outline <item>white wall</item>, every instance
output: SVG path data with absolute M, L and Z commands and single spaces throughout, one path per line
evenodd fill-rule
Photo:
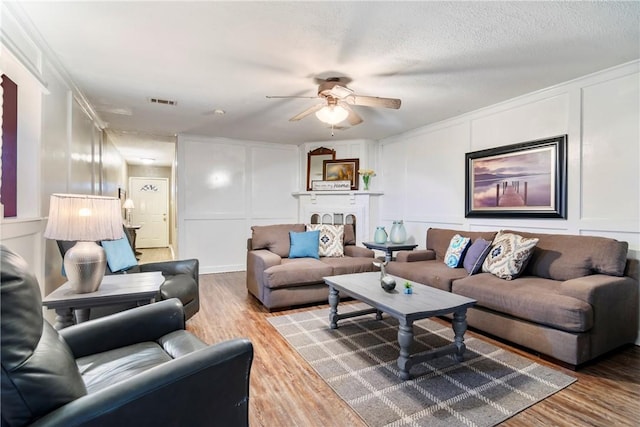
M 394 219 L 404 219 L 408 233 L 423 248 L 428 226 L 473 230 L 509 228 L 531 231 L 604 236 L 629 242 L 629 257 L 640 259 L 640 60 L 559 85 L 381 141 L 380 146 L 380 159 L 382 174 L 379 178 L 385 195 L 382 199 L 382 225 L 390 225 Z M 501 219 L 465 218 L 465 153 L 490 148 L 554 136 L 568 133 L 568 219 Z
M 283 223 L 293 223 L 297 221 L 297 203 L 291 192 L 296 191 L 299 183 L 298 147 L 289 145 L 234 140 L 223 138 L 207 138 L 180 134 L 177 144 L 177 204 L 178 242 L 177 255 L 178 259 L 199 258 L 201 273 L 242 270 L 246 268 L 246 239 L 251 236 L 250 226 Z
M 0 219 L 0 242 L 19 253 L 32 266 L 44 296 L 65 281 L 60 273 L 61 257 L 54 242 L 44 239 L 42 235 L 48 213 L 50 195 L 55 192 L 71 192 L 112 195 L 109 191 L 118 185 L 115 181 L 122 179 L 121 186 L 125 184 L 126 168 L 124 160 L 110 143 L 103 141 L 99 120 L 88 111 L 82 97 L 64 71 L 58 67 L 56 60 L 49 55 L 46 47 L 36 32 L 15 8 L 5 2 L 0 4 L 3 30 L 0 59 L 0 71 L 10 77 L 18 86 L 18 162 L 17 217 L 12 219 Z

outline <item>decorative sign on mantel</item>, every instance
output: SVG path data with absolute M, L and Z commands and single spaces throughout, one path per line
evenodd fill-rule
M 347 191 L 351 190 L 351 181 L 347 180 L 335 181 L 325 181 L 314 180 L 312 183 L 312 191 L 340 191 L 347 190 Z

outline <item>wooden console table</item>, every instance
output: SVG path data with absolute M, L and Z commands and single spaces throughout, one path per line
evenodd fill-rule
M 154 301 L 159 292 L 159 288 L 165 281 L 160 271 L 152 272 L 108 275 L 104 277 L 98 290 L 90 293 L 76 293 L 70 289 L 68 281 L 44 298 L 42 302 L 43 306 L 56 311 L 55 329 L 59 329 L 88 320 L 91 308 L 135 302 L 140 306 Z
M 142 253 L 136 250 L 136 242 L 137 232 L 141 227 L 141 225 L 124 225 L 126 231 L 129 235 L 130 237 L 131 245 L 137 260 L 141 259 L 139 257 Z

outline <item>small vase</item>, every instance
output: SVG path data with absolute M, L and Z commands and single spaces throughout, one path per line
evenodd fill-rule
M 386 232 L 384 226 L 377 226 L 376 229 L 374 236 L 374 242 L 380 244 L 386 243 L 388 237 Z
M 399 244 L 406 242 L 406 231 L 403 224 L 402 220 L 392 222 L 394 223 L 390 232 L 390 240 L 392 243 Z
M 370 175 L 363 175 L 362 177 L 364 185 L 364 190 L 367 191 L 369 190 Z

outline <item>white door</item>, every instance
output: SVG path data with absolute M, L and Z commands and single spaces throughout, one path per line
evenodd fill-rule
M 131 177 L 129 180 L 129 194 L 134 203 L 134 208 L 131 213 L 131 219 L 132 225 L 139 225 L 142 227 L 137 231 L 136 248 L 145 248 L 166 247 L 169 245 L 168 238 L 169 233 L 168 210 L 169 203 L 168 182 L 168 178 L 153 178 Z

